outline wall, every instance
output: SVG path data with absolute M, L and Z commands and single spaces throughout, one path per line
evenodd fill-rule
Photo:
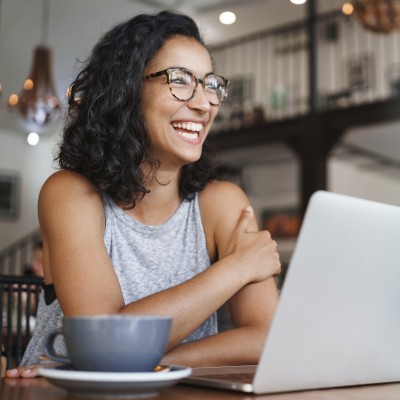
M 37 201 L 39 192 L 42 185 L 46 179 L 54 170 L 52 166 L 52 150 L 55 144 L 56 134 L 43 137 L 38 145 L 33 147 L 28 144 L 24 135 L 13 131 L 0 129 L 0 170 L 18 171 L 20 179 L 20 195 L 19 214 L 16 220 L 12 221 L 0 221 L 0 250 L 11 244 L 16 240 L 36 229 L 38 226 L 37 211 Z

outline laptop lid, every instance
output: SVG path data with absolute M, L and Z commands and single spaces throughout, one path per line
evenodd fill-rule
M 267 338 L 254 381 L 254 392 L 259 393 L 308 389 L 397 381 L 400 379 L 400 207 L 393 206 L 319 190 L 311 197 L 290 264 L 275 316 Z
M 193 369 L 193 375 L 185 379 L 186 383 L 257 393 L 269 393 L 396 381 L 400 379 L 400 207 L 393 206 L 319 190 L 311 197 L 290 264 L 274 319 L 253 381 L 234 380 L 232 373 L 235 368 L 222 367 Z M 245 371 L 236 367 L 240 373 L 251 371 L 251 366 Z M 232 377 L 228 379 L 221 376 L 229 373 Z

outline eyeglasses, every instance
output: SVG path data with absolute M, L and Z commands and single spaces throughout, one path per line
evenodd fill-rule
M 212 72 L 206 74 L 203 79 L 198 78 L 192 71 L 182 67 L 172 67 L 164 70 L 147 75 L 144 79 L 151 79 L 162 76 L 167 76 L 167 80 L 172 96 L 179 101 L 186 101 L 190 100 L 195 96 L 199 82 L 202 85 L 207 98 L 212 106 L 221 104 L 226 97 L 229 81 L 225 78 Z

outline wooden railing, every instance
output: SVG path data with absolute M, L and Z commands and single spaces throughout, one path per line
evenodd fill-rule
M 32 252 L 34 245 L 41 239 L 40 231 L 37 229 L 23 237 L 19 240 L 6 248 L 0 252 L 0 275 L 22 275 L 23 273 L 24 267 L 30 263 Z
M 6 369 L 19 365 L 34 328 L 36 311 L 39 300 L 39 295 L 42 289 L 43 278 L 38 278 L 0 275 L 0 309 L 3 311 L 0 319 L 0 335 L 1 357 L 6 360 Z

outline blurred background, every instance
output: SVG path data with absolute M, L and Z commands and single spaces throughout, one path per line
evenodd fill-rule
M 114 24 L 140 13 L 168 9 L 187 13 L 197 21 L 212 52 L 217 71 L 231 80 L 229 98 L 222 106 L 210 138 L 217 150 L 220 178 L 234 181 L 243 187 L 255 208 L 260 226 L 271 230 L 278 243 L 283 262 L 289 262 L 307 200 L 315 190 L 325 189 L 400 206 L 400 1 L 370 1 L 309 0 L 297 5 L 288 0 L 186 0 L 0 0 L 0 273 L 20 273 L 38 238 L 37 199 L 41 185 L 56 168 L 52 161 L 54 149 L 59 140 L 69 85 L 97 39 Z M 222 24 L 219 19 L 223 11 L 234 13 L 237 20 L 231 24 Z M 35 99 L 35 89 L 40 87 L 44 92 L 46 103 L 29 106 Z

